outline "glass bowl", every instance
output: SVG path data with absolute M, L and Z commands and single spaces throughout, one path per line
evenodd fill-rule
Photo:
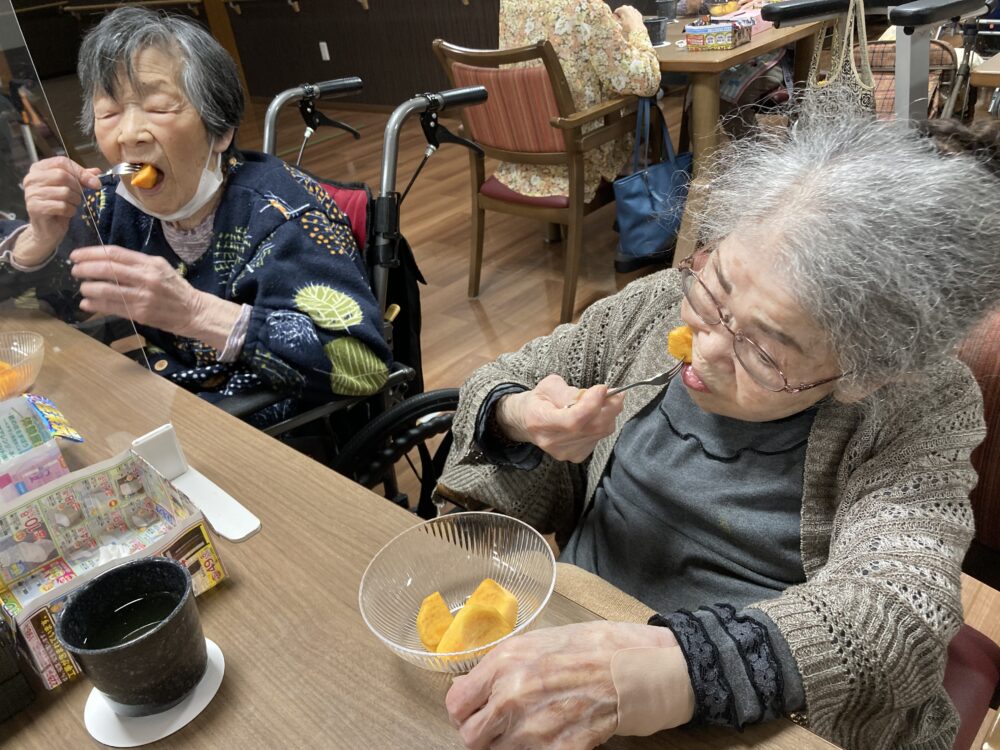
M 7 399 L 22 393 L 33 384 L 40 370 L 44 356 L 44 340 L 41 335 L 33 332 L 0 332 L 0 400 Z
M 530 629 L 549 600 L 555 584 L 555 560 L 549 545 L 539 533 L 525 523 L 501 514 L 484 512 L 450 513 L 413 527 L 396 536 L 375 555 L 362 576 L 359 593 L 360 612 L 366 624 L 387 647 L 406 661 L 427 670 L 458 674 L 470 671 L 486 653 L 504 640 Z M 416 617 L 423 599 L 438 590 L 452 612 L 457 612 L 484 578 L 491 578 L 518 598 L 518 612 L 515 630 L 503 638 L 472 650 L 449 653 L 427 652 L 416 631 Z

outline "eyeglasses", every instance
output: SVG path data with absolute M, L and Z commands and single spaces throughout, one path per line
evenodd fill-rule
M 705 324 L 713 326 L 721 324 L 733 337 L 733 350 L 735 358 L 756 383 L 769 391 L 794 394 L 840 379 L 843 374 L 810 383 L 804 383 L 794 386 L 790 385 L 788 379 L 772 357 L 754 341 L 746 336 L 742 330 L 734 330 L 729 323 L 731 316 L 725 311 L 712 293 L 698 275 L 714 248 L 702 248 L 684 260 L 679 267 L 683 294 L 691 309 Z

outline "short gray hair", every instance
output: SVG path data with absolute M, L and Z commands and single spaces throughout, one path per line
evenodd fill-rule
M 837 106 L 824 112 L 817 106 L 788 130 L 733 142 L 719 151 L 707 173 L 703 202 L 697 212 L 700 240 L 710 244 L 731 235 L 768 244 L 788 271 L 789 290 L 823 331 L 847 374 L 838 384 L 838 393 L 866 390 L 899 378 L 919 375 L 952 354 L 971 327 L 1000 302 L 1000 182 L 971 155 L 943 155 L 931 141 L 903 123 L 879 122 Z
M 135 83 L 134 61 L 137 54 L 148 48 L 154 48 L 180 57 L 181 78 L 178 82 L 183 92 L 199 113 L 207 131 L 217 138 L 239 125 L 244 110 L 244 94 L 235 62 L 222 46 L 203 28 L 187 18 L 141 8 L 123 7 L 111 12 L 85 36 L 79 52 L 78 73 L 85 98 L 80 120 L 84 133 L 93 133 L 94 116 L 92 102 L 96 95 L 107 94 L 114 98 L 118 95 L 119 77 L 123 71 L 128 80 Z

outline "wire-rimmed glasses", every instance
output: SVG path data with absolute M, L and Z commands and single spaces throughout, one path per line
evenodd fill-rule
M 735 358 L 756 383 L 769 391 L 795 394 L 840 379 L 842 374 L 809 383 L 802 383 L 795 386 L 790 385 L 784 373 L 772 357 L 759 345 L 740 330 L 734 330 L 729 323 L 730 317 L 698 275 L 714 248 L 702 248 L 683 260 L 679 267 L 683 294 L 694 313 L 707 325 L 721 325 L 733 336 L 733 350 Z

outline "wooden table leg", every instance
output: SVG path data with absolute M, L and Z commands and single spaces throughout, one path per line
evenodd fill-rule
M 794 65 L 793 75 L 796 87 L 806 82 L 815 46 L 819 32 L 817 34 L 809 35 L 797 41 L 795 46 Z
M 720 76 L 716 73 L 692 73 L 691 78 L 692 95 L 691 116 L 691 135 L 694 170 L 696 178 L 700 167 L 718 144 L 718 127 L 720 108 Z M 695 250 L 697 237 L 697 230 L 692 219 L 692 208 L 696 206 L 699 199 L 696 179 L 691 186 L 682 219 L 672 265 L 676 267 Z

